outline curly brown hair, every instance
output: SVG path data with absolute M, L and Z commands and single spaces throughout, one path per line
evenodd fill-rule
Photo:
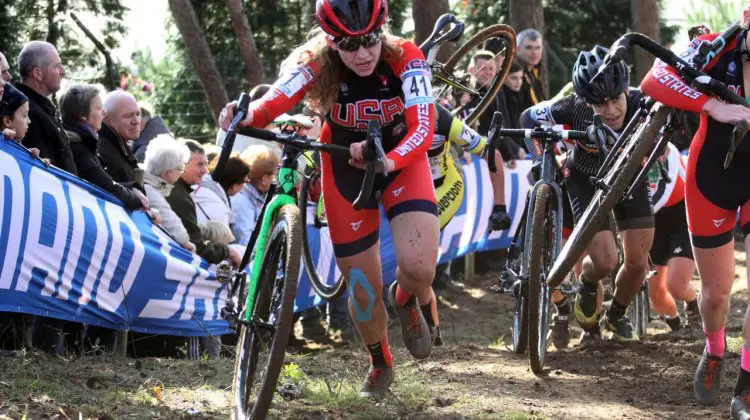
M 343 63 L 338 52 L 333 46 L 331 39 L 319 28 L 314 28 L 308 35 L 308 40 L 303 44 L 295 49 L 281 65 L 281 73 L 299 66 L 304 66 L 316 63 L 318 70 L 311 88 L 307 95 L 307 105 L 312 109 L 323 114 L 329 111 L 338 98 L 341 83 L 347 71 L 351 71 Z M 403 51 L 399 44 L 400 38 L 393 35 L 385 26 L 382 30 L 382 51 L 380 59 L 391 61 L 400 57 Z

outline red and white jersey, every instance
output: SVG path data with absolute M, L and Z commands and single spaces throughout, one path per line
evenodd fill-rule
M 669 207 L 678 203 L 684 199 L 685 195 L 686 163 L 677 148 L 672 144 L 668 142 L 668 148 L 664 155 L 653 165 L 649 172 L 648 177 L 653 205 L 655 213 L 664 207 Z M 662 168 L 666 171 L 669 181 L 662 176 Z

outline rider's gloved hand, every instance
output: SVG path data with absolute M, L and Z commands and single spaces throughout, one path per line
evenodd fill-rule
M 508 230 L 511 226 L 511 220 L 510 216 L 507 212 L 505 205 L 494 205 L 492 212 L 489 218 L 489 226 L 491 231 L 504 230 Z

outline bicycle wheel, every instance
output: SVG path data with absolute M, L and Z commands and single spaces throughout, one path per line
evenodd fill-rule
M 233 419 L 264 419 L 270 407 L 284 358 L 294 314 L 294 303 L 300 267 L 301 251 L 301 233 L 302 227 L 297 206 L 285 205 L 278 210 L 263 257 L 258 280 L 257 291 L 253 313 L 249 324 L 242 324 L 238 342 L 233 384 Z
M 537 191 L 532 217 L 532 230 L 529 251 L 528 288 L 529 292 L 528 315 L 528 339 L 529 359 L 532 371 L 541 374 L 548 345 L 550 291 L 543 278 L 555 257 L 554 253 L 558 249 L 555 245 L 555 229 L 557 228 L 552 220 L 553 214 L 552 197 L 550 185 L 542 184 Z
M 504 38 L 506 47 L 505 58 L 500 69 L 488 88 L 486 94 L 480 98 L 472 98 L 479 101 L 476 106 L 464 120 L 467 125 L 473 125 L 486 110 L 501 88 L 504 80 L 509 72 L 514 56 L 515 58 L 516 43 L 515 32 L 510 26 L 502 24 L 496 24 L 488 27 L 480 31 L 469 39 L 449 57 L 443 67 L 444 71 L 452 75 L 456 69 L 458 64 L 469 64 L 465 61 L 470 59 L 470 51 L 486 41 L 493 38 Z
M 335 270 L 334 266 L 322 267 L 318 266 L 323 263 L 328 264 L 335 259 L 325 216 L 319 215 L 316 209 L 308 209 L 308 199 L 313 188 L 320 179 L 320 169 L 316 165 L 308 169 L 303 177 L 298 201 L 301 223 L 304 228 L 302 232 L 302 254 L 306 273 L 313 289 L 321 298 L 327 301 L 333 300 L 341 296 L 345 290 L 344 275 L 339 275 L 332 284 L 328 284 L 326 275 L 331 270 Z M 312 254 L 313 242 L 317 243 L 318 255 Z M 312 198 L 317 205 L 319 201 L 316 196 Z M 313 220 L 308 221 L 309 217 Z
M 650 151 L 654 140 L 666 123 L 671 110 L 659 103 L 653 107 L 647 119 L 634 133 L 623 150 L 616 159 L 610 171 L 605 175 L 603 181 L 610 187 L 607 191 L 597 188 L 592 200 L 576 225 L 550 272 L 547 282 L 550 287 L 557 287 L 564 279 L 597 231 L 609 213 L 622 198 L 625 191 L 640 167 L 643 159 Z

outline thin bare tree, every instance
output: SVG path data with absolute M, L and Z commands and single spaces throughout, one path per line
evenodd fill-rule
M 192 64 L 198 76 L 215 120 L 218 120 L 219 113 L 228 101 L 227 93 L 221 76 L 217 68 L 216 64 L 194 10 L 189 0 L 169 0 L 170 10 L 181 35 Z
M 263 71 L 262 62 L 241 0 L 224 0 L 229 13 L 232 27 L 239 44 L 240 53 L 244 63 L 245 69 L 245 77 L 252 87 L 263 82 Z
M 631 0 L 631 10 L 633 22 L 633 28 L 635 32 L 639 32 L 653 39 L 657 42 L 660 42 L 659 9 L 658 0 Z M 633 75 L 633 84 L 638 85 L 653 64 L 655 58 L 643 49 L 635 48 L 635 71 Z

